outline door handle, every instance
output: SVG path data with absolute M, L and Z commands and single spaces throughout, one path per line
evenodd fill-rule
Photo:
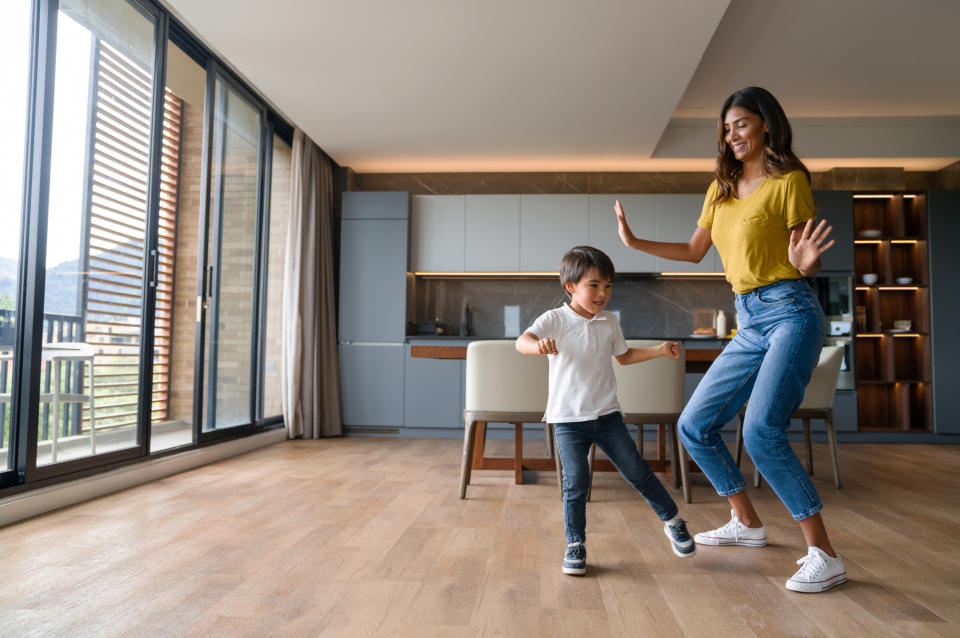
M 150 251 L 149 264 L 151 280 L 147 283 L 149 287 L 155 288 L 158 286 L 159 270 L 159 263 L 158 252 L 155 248 Z

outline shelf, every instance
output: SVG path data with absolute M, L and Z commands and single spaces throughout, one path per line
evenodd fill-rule
M 855 265 L 854 288 L 856 325 L 864 329 L 855 334 L 859 422 L 861 430 L 880 431 L 927 431 L 932 423 L 931 376 L 930 301 L 926 198 L 924 193 L 854 195 L 854 249 Z M 912 330 L 902 332 L 892 330 L 898 320 L 910 321 Z M 863 284 L 863 274 L 874 273 L 879 281 L 873 284 Z M 875 228 L 880 234 L 876 237 L 862 237 L 862 231 Z M 896 284 L 896 278 L 909 277 L 913 281 L 908 284 Z

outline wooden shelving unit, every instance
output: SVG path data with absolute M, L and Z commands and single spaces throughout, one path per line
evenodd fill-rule
M 856 193 L 854 197 L 855 254 L 856 356 L 859 426 L 861 430 L 884 431 L 929 431 L 932 423 L 930 329 L 930 302 L 926 196 L 922 193 Z M 877 274 L 877 282 L 870 284 L 864 283 L 864 274 Z M 910 321 L 910 329 L 898 329 L 896 321 Z

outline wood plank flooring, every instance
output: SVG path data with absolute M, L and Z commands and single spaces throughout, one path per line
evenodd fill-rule
M 670 551 L 660 523 L 641 499 L 616 474 L 598 473 L 588 514 L 588 574 L 580 579 L 559 572 L 564 543 L 560 500 L 552 471 L 527 475 L 528 484 L 514 485 L 510 471 L 475 471 L 465 500 L 457 499 L 459 440 L 360 438 L 288 442 L 25 521 L 0 529 L 0 636 L 441 636 L 590 636 L 959 636 L 960 628 L 960 450 L 955 446 L 887 445 L 840 445 L 843 490 L 834 489 L 825 443 L 815 445 L 816 478 L 832 540 L 844 558 L 852 581 L 822 595 L 787 592 L 783 584 L 805 551 L 800 531 L 768 487 L 748 488 L 769 530 L 767 548 L 700 548 L 695 558 L 680 561 Z M 728 508 L 700 474 L 693 474 L 693 504 L 680 507 L 693 532 L 715 527 L 729 519 Z M 490 441 L 491 453 L 511 454 L 511 441 Z M 530 454 L 542 453 L 530 442 Z

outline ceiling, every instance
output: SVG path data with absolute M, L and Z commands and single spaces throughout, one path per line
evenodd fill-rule
M 337 162 L 358 172 L 712 170 L 719 107 L 730 92 L 748 85 L 764 86 L 778 96 L 794 126 L 797 151 L 813 170 L 826 170 L 835 166 L 902 166 L 914 170 L 937 170 L 960 159 L 960 3 L 943 0 L 705 0 L 673 2 L 658 0 L 405 0 L 312 1 L 308 0 L 165 0 L 168 7 L 288 119 L 301 128 Z

